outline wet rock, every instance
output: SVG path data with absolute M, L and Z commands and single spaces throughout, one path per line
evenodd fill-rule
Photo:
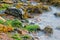
M 55 6 L 60 7 L 60 0 L 54 0 L 50 3 Z
M 60 26 L 59 26 L 55 28 L 58 30 L 60 30 Z
M 38 9 L 40 8 L 34 8 L 33 13 L 40 13 L 42 12 Z
M 21 10 L 17 9 L 13 7 L 11 8 L 7 8 L 5 11 L 6 14 L 14 16 L 21 19 L 23 18 L 22 15 L 22 14 Z
M 26 18 L 25 20 L 21 20 L 21 22 L 25 23 L 29 23 L 29 22 Z
M 43 31 L 39 28 L 36 30 L 41 31 Z
M 44 32 L 50 34 L 54 33 L 53 32 L 53 29 L 49 26 L 48 26 L 44 28 Z
M 13 1 L 11 0 L 4 0 L 1 2 L 9 3 L 13 3 Z
M 36 23 L 32 22 L 29 24 L 33 24 L 32 25 Z
M 37 32 L 32 32 L 33 36 L 37 36 Z
M 55 13 L 53 14 L 57 17 L 60 17 L 60 13 Z
M 20 34 L 24 35 L 28 34 L 28 31 L 26 30 L 14 29 L 16 31 Z
M 40 22 L 42 20 L 39 18 L 34 19 L 37 21 L 35 22 Z
M 4 33 L 0 33 L 0 40 L 14 40 L 12 38 L 8 37 L 8 35 Z
M 42 10 L 47 11 L 48 11 L 50 10 L 49 6 L 44 6 L 43 5 Z
M 34 40 L 41 40 L 37 37 L 34 37 Z
M 5 19 L 8 19 L 12 20 L 16 17 L 9 15 L 7 15 Z
M 11 0 L 15 3 L 18 3 L 18 0 Z

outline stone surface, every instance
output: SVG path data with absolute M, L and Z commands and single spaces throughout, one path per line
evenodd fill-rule
M 48 26 L 44 28 L 44 32 L 49 34 L 53 33 L 53 29 L 49 26 Z
M 54 13 L 54 14 L 57 18 L 58 15 L 60 18 L 60 13 Z

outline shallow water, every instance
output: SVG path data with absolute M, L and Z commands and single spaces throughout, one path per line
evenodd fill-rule
M 60 40 L 60 30 L 57 30 L 56 27 L 60 26 L 60 17 L 56 17 L 55 18 L 54 13 L 59 12 L 60 12 L 60 9 L 53 6 L 50 6 L 51 10 L 52 11 L 46 12 L 44 12 L 40 15 L 32 19 L 29 19 L 31 23 L 31 21 L 32 21 L 41 26 L 39 27 L 42 29 L 43 29 L 48 25 L 52 27 L 53 29 L 53 34 L 50 36 L 45 35 L 43 32 L 38 32 L 36 36 L 39 37 L 39 40 Z M 37 21 L 34 19 L 41 19 L 41 21 Z

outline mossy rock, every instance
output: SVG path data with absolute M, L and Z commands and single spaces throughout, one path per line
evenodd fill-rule
M 50 11 L 49 6 L 46 6 L 46 5 L 42 7 L 42 10 L 47 11 L 49 11 L 49 9 Z
M 60 17 L 60 13 L 55 13 L 53 14 L 57 17 Z
M 53 29 L 49 26 L 48 26 L 44 28 L 44 32 L 47 33 L 51 34 L 52 32 L 53 34 Z
M 22 16 L 22 11 L 18 9 L 14 8 L 16 7 L 10 7 L 12 8 L 8 8 L 5 10 L 5 14 L 11 15 L 16 17 L 20 19 L 24 18 Z

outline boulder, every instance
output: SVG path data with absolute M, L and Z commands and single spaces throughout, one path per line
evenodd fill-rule
M 42 10 L 47 11 L 51 10 L 50 9 L 49 6 L 43 5 Z
M 5 14 L 11 15 L 21 19 L 23 18 L 22 15 L 22 11 L 13 7 L 12 8 L 8 8 L 5 10 Z
M 55 28 L 58 30 L 60 30 L 60 26 L 59 26 Z
M 55 13 L 53 14 L 57 17 L 60 17 L 60 13 Z
M 1 2 L 9 3 L 13 3 L 13 1 L 11 0 L 4 0 Z
M 34 40 L 39 40 L 39 38 L 38 37 L 34 37 Z
M 44 32 L 49 34 L 53 33 L 53 29 L 49 26 L 48 26 L 44 28 Z
M 27 30 L 15 29 L 13 30 L 16 31 L 20 34 L 24 35 L 28 34 L 28 31 Z
M 51 3 L 53 5 L 57 7 L 60 7 L 60 0 L 52 0 Z

